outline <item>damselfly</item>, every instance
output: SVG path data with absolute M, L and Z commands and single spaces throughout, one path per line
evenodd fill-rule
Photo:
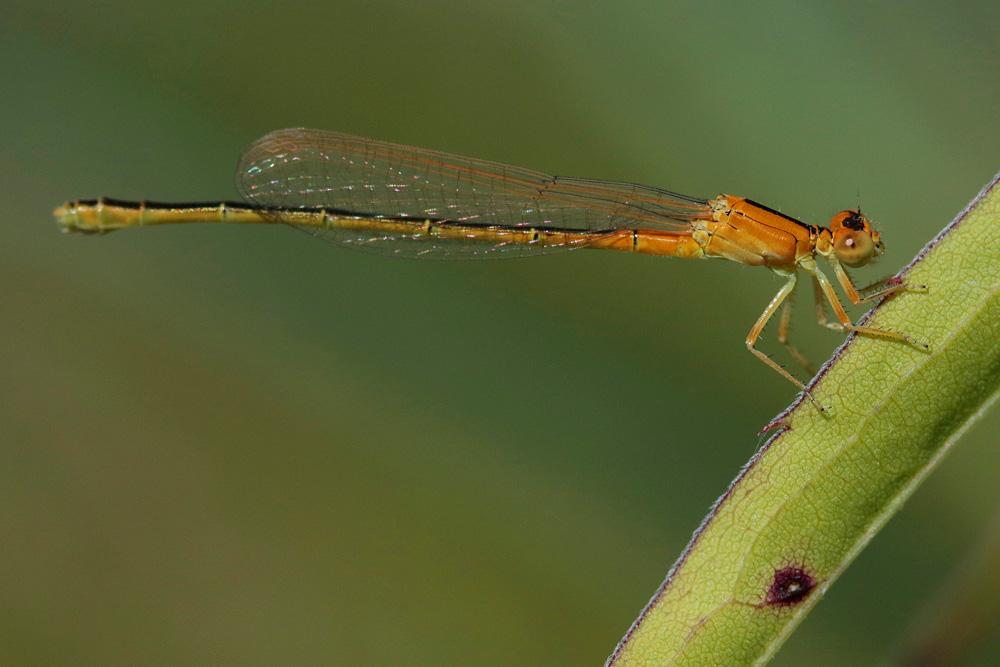
M 764 266 L 787 279 L 745 338 L 749 350 L 812 398 L 804 384 L 755 346 L 761 332 L 780 307 L 778 339 L 798 362 L 812 372 L 802 354 L 788 342 L 791 299 L 800 269 L 812 277 L 818 323 L 832 329 L 906 343 L 925 350 L 929 347 L 902 333 L 854 325 L 816 259 L 826 259 L 851 303 L 859 304 L 918 287 L 886 280 L 859 290 L 844 267 L 858 268 L 884 252 L 882 240 L 859 209 L 845 210 L 834 216 L 827 227 L 808 225 L 748 199 L 724 194 L 709 200 L 629 183 L 551 176 L 528 169 L 328 131 L 291 129 L 274 131 L 252 144 L 240 159 L 235 182 L 246 203 L 165 204 L 104 199 L 69 202 L 54 212 L 64 231 L 99 233 L 127 227 L 190 222 L 285 223 L 347 246 L 381 254 L 425 258 L 488 258 L 542 254 L 562 249 L 591 248 L 690 258 L 722 258 L 753 266 Z M 827 321 L 824 300 L 832 307 L 837 321 Z

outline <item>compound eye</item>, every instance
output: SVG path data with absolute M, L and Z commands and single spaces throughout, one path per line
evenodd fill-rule
M 876 245 L 869 233 L 862 231 L 852 231 L 840 236 L 835 243 L 834 251 L 838 260 L 849 267 L 856 268 L 867 264 L 875 253 Z

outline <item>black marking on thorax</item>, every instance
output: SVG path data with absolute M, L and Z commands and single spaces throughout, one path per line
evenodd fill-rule
M 784 219 L 810 231 L 811 234 L 815 230 L 814 226 L 806 224 L 800 221 L 778 211 L 772 208 L 750 199 L 746 199 L 746 202 Z

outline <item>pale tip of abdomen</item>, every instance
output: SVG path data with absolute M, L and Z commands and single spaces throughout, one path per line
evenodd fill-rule
M 101 233 L 103 230 L 86 223 L 85 217 L 80 215 L 80 210 L 81 202 L 77 202 L 69 201 L 54 209 L 53 214 L 57 220 L 57 223 L 64 233 L 75 233 L 90 234 Z
M 67 202 L 62 205 L 54 209 L 53 214 L 56 219 L 58 224 L 63 232 L 66 233 L 77 231 L 75 219 L 75 202 Z

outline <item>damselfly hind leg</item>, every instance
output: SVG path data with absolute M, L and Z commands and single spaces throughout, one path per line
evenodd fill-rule
M 795 294 L 794 288 L 788 295 L 782 306 L 782 311 L 779 322 L 778 335 L 778 339 L 790 354 L 804 369 L 809 376 L 815 375 L 815 370 L 802 353 L 794 346 L 789 341 L 789 333 L 793 302 Z
M 756 348 L 755 344 L 767 323 L 775 313 L 795 290 L 797 279 L 797 274 L 793 272 L 788 275 L 787 282 L 775 296 L 761 315 L 748 335 L 746 341 L 747 348 L 755 355 L 780 374 L 801 389 L 805 396 L 822 412 L 826 412 L 828 408 L 816 401 L 807 386 L 793 376 L 783 367 L 766 354 Z M 784 327 L 787 339 L 787 316 L 783 313 L 780 328 Z M 796 351 L 792 353 L 800 362 L 804 362 L 804 358 Z M 795 349 L 785 344 L 791 351 Z M 781 335 L 779 331 L 779 339 Z

